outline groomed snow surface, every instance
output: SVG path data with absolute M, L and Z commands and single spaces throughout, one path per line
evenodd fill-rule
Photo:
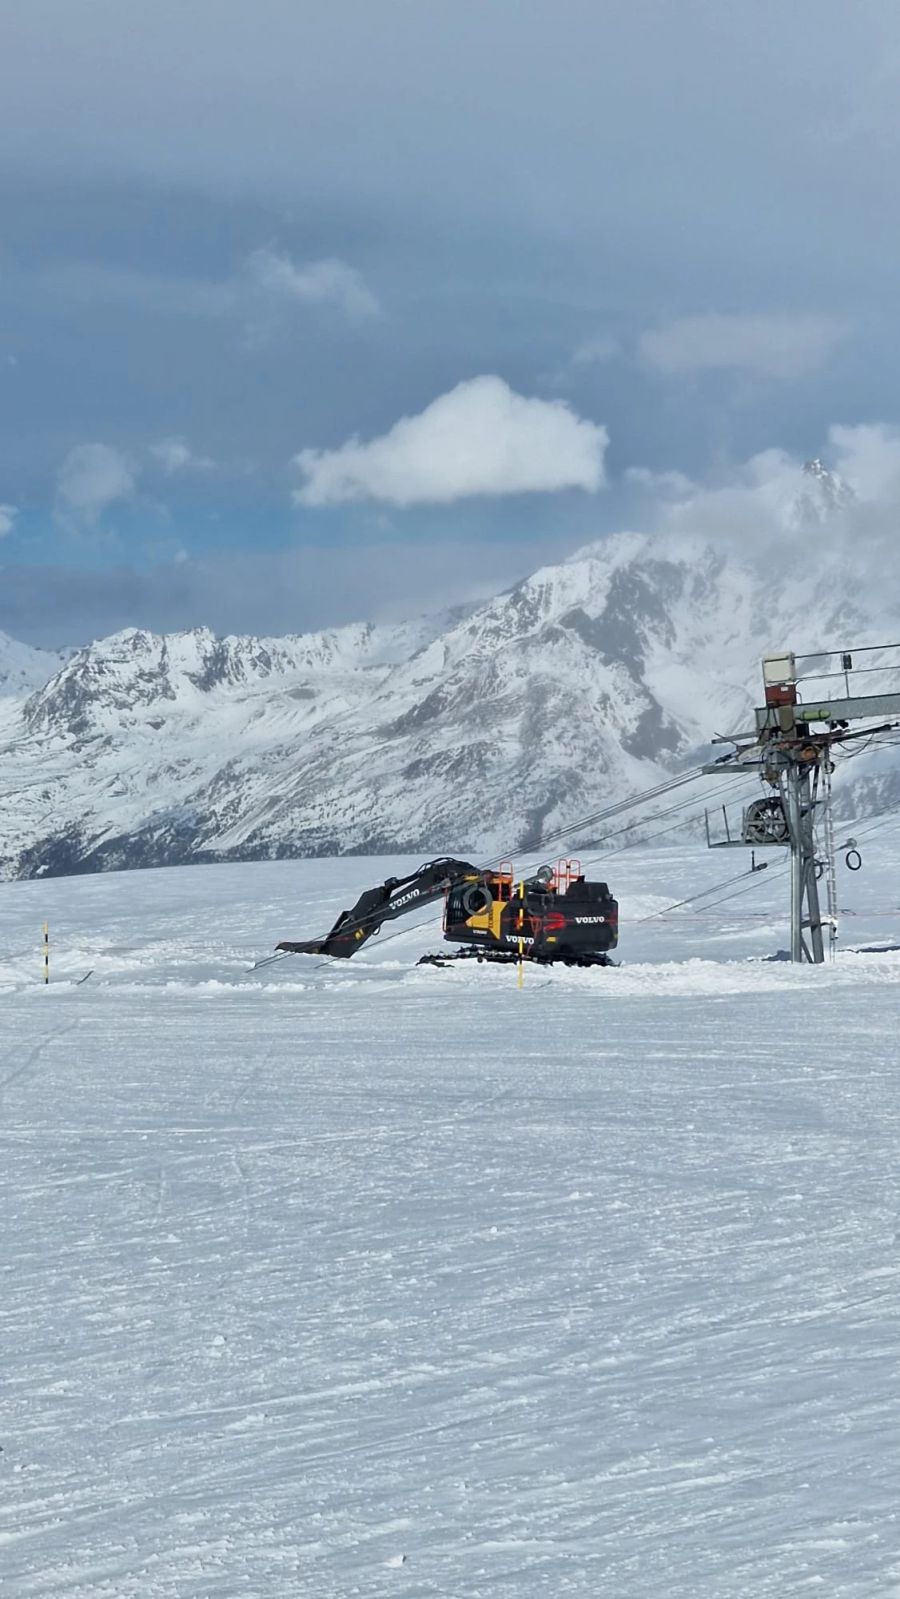
M 154 1599 L 608 1596 L 613 1599 L 900 1595 L 900 951 L 852 953 L 853 947 L 900 944 L 900 844 L 885 827 L 863 846 L 863 872 L 840 870 L 841 952 L 832 966 L 803 970 L 765 959 L 786 946 L 787 880 L 778 854 L 749 892 L 726 904 L 639 919 L 748 866 L 744 852 L 630 849 L 598 867 L 622 900 L 621 969 L 577 972 L 497 969 L 415 967 L 417 955 L 440 944 L 436 926 L 383 934 L 349 965 L 293 957 L 249 973 L 278 939 L 322 932 L 362 888 L 408 863 L 357 859 L 184 869 L 4 885 L 0 899 L 3 1406 L 0 1570 L 6 1595 Z M 40 925 L 50 919 L 52 984 L 40 985 Z

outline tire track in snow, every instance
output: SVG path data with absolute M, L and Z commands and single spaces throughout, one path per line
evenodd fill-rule
M 0 1093 L 4 1092 L 11 1084 L 21 1077 L 39 1060 L 45 1049 L 60 1038 L 72 1032 L 79 1025 L 77 1020 L 53 1032 L 34 1045 L 20 1065 L 0 1081 Z M 0 1061 L 0 1071 L 15 1053 L 15 1048 L 8 1052 Z

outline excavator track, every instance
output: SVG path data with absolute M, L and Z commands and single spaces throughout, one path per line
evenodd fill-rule
M 519 962 L 518 953 L 512 950 L 493 950 L 481 947 L 473 948 L 461 948 L 455 951 L 428 953 L 419 958 L 417 964 L 445 967 L 460 961 L 473 961 L 516 966 Z M 562 954 L 551 957 L 528 954 L 523 957 L 528 964 L 541 966 L 560 965 L 585 968 L 604 967 L 615 967 L 619 964 L 610 959 L 608 955 L 598 952 L 586 952 L 581 954 Z

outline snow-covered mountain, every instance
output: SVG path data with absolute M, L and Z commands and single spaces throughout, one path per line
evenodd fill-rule
M 761 564 L 698 538 L 623 535 L 596 543 L 476 608 L 397 626 L 357 626 L 283 639 L 217 638 L 204 629 L 163 637 L 132 629 L 76 652 L 29 694 L 38 651 L 8 650 L 19 674 L 0 743 L 0 871 L 21 876 L 200 860 L 402 850 L 494 855 L 651 783 L 702 752 L 712 735 L 744 727 L 759 696 L 759 658 L 767 649 L 867 642 L 893 636 L 896 598 L 883 590 L 874 606 L 862 572 L 852 575 L 845 554 L 822 546 Z M 892 772 L 878 779 L 882 802 L 898 785 Z
M 63 662 L 63 654 L 35 649 L 12 639 L 0 631 L 0 699 L 11 699 L 20 698 L 41 687 Z

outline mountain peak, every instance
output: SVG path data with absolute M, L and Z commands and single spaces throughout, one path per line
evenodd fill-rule
M 856 501 L 856 496 L 850 484 L 838 474 L 827 468 L 820 458 L 812 458 L 803 464 L 803 486 L 794 499 L 789 510 L 788 524 L 797 528 L 822 524 L 836 515 L 849 509 Z

